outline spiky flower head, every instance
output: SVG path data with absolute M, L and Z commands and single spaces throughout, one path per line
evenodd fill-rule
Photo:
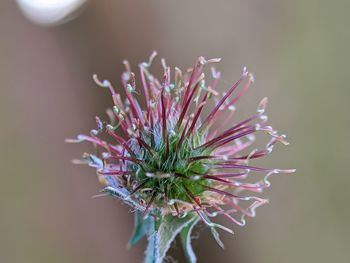
M 211 67 L 211 80 L 206 79 L 204 73 L 206 66 L 219 62 L 220 58 L 207 60 L 203 57 L 198 58 L 193 68 L 184 73 L 177 67 L 173 73 L 162 58 L 164 73 L 162 79 L 158 80 L 150 71 L 151 64 L 157 53 L 153 52 L 148 62 L 139 63 L 140 85 L 136 80 L 128 62 L 124 61 L 126 71 L 122 74 L 121 83 L 126 97 L 125 101 L 108 80 L 100 81 L 95 74 L 93 77 L 97 85 L 109 89 L 113 99 L 113 108 L 108 110 L 109 122 L 105 122 L 96 116 L 97 128 L 92 130 L 89 135 L 80 135 L 70 142 L 91 142 L 97 150 L 95 154 L 84 154 L 84 159 L 76 162 L 88 164 L 96 169 L 99 181 L 104 187 L 103 192 L 119 198 L 129 205 L 141 216 L 139 223 L 146 222 L 146 218 L 151 218 L 155 223 L 166 219 L 187 222 L 174 232 L 174 236 L 187 226 L 201 220 L 210 227 L 217 242 L 222 246 L 216 227 L 232 233 L 232 229 L 212 222 L 212 218 L 220 214 L 239 226 L 245 225 L 245 217 L 254 217 L 256 208 L 269 201 L 255 195 L 270 186 L 268 179 L 272 174 L 293 172 L 295 170 L 287 170 L 264 168 L 249 165 L 250 161 L 270 154 L 277 141 L 286 144 L 285 135 L 279 135 L 272 127 L 267 125 L 267 117 L 265 113 L 267 98 L 263 99 L 258 106 L 256 113 L 248 119 L 242 120 L 235 116 L 237 102 L 246 92 L 254 81 L 253 75 L 244 68 L 240 78 L 231 88 L 221 95 L 216 89 L 221 74 Z M 270 139 L 264 149 L 255 149 L 253 145 L 257 133 L 269 134 Z M 263 174 L 258 181 L 247 182 L 247 177 L 257 178 L 258 173 Z M 144 108 L 138 100 L 142 92 L 144 96 Z M 153 230 L 160 233 L 159 222 Z

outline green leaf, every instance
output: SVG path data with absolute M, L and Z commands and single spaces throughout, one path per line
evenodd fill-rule
M 199 221 L 199 218 L 196 218 L 187 225 L 187 226 L 182 229 L 180 233 L 181 241 L 183 248 L 184 252 L 189 263 L 195 263 L 197 262 L 197 258 L 193 250 L 191 242 L 191 234 L 194 227 Z
M 135 211 L 135 215 L 134 217 L 135 223 L 134 230 L 132 236 L 129 241 L 128 246 L 129 248 L 134 246 L 144 237 L 148 234 L 151 234 L 150 231 L 154 230 L 154 218 L 152 217 L 148 217 L 144 219 L 143 213 L 139 211 Z
M 149 235 L 148 241 L 148 245 L 146 253 L 145 263 L 161 263 L 166 255 L 166 254 L 175 238 L 181 231 L 181 230 L 189 225 L 193 221 L 198 219 L 198 217 L 193 215 L 194 214 L 190 214 L 183 218 L 179 218 L 171 215 L 167 215 L 155 222 L 155 231 Z
M 145 263 L 155 263 L 162 262 L 157 260 L 159 257 L 159 238 L 157 237 L 157 233 L 155 230 L 155 222 L 150 230 L 152 231 L 152 234 L 149 235 L 148 240 L 148 245 L 145 254 Z
M 206 224 L 210 229 L 213 236 L 218 245 L 222 248 L 224 248 L 224 245 L 220 238 L 219 234 L 216 229 L 217 228 L 219 228 L 231 234 L 233 234 L 233 231 L 230 229 L 219 224 L 214 223 L 210 221 L 209 217 L 202 211 L 197 212 L 200 213 L 201 217 Z
M 224 249 L 224 245 L 220 238 L 219 234 L 216 230 L 215 227 L 210 227 L 211 232 L 215 240 L 220 247 Z
M 122 200 L 125 203 L 137 210 L 143 212 L 145 211 L 145 207 L 141 205 L 138 201 L 131 196 L 129 191 L 126 188 L 122 187 L 115 182 L 112 183 L 116 184 L 112 186 L 108 186 L 104 188 L 103 188 L 101 192 L 107 193 L 114 197 L 115 197 Z

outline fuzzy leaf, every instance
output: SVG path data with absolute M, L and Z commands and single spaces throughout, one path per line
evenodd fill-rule
M 175 238 L 180 231 L 191 223 L 198 218 L 192 214 L 188 214 L 185 218 L 180 218 L 169 215 L 165 216 L 156 223 L 156 227 L 154 233 L 149 236 L 148 241 L 148 245 L 146 253 L 145 263 L 161 263 L 166 255 L 166 254 Z
M 135 217 L 134 215 L 135 224 L 133 233 L 131 238 L 129 241 L 128 246 L 129 248 L 134 246 L 144 237 L 148 234 L 152 234 L 149 232 L 154 229 L 154 221 L 153 217 L 148 217 L 144 219 L 143 213 L 139 211 L 135 211 Z
M 224 245 L 220 238 L 219 234 L 216 230 L 215 227 L 210 227 L 211 232 L 215 240 L 220 247 L 224 249 Z
M 206 224 L 210 229 L 212 234 L 218 245 L 222 248 L 224 248 L 224 245 L 220 238 L 219 234 L 216 229 L 217 228 L 219 228 L 231 234 L 233 234 L 233 232 L 232 230 L 225 227 L 219 224 L 213 223 L 211 222 L 209 218 L 205 213 L 200 211 L 199 214 L 200 212 L 201 217 Z
M 160 241 L 156 232 L 155 231 L 155 223 L 153 226 L 153 234 L 151 234 L 148 238 L 148 245 L 145 254 L 145 263 L 157 263 L 162 261 L 158 260 L 160 258 L 159 253 L 159 241 Z
M 127 189 L 120 186 L 116 184 L 117 185 L 112 186 L 108 186 L 104 188 L 103 188 L 101 192 L 107 193 L 114 197 L 115 197 L 122 200 L 125 203 L 129 205 L 137 210 L 142 212 L 145 211 L 145 207 L 139 204 L 139 202 L 132 197 L 131 198 L 130 193 Z
M 184 252 L 189 263 L 195 263 L 197 262 L 197 258 L 193 250 L 191 242 L 191 234 L 194 227 L 198 222 L 199 220 L 199 218 L 197 218 L 192 221 L 185 227 L 182 229 L 180 233 L 181 241 L 183 248 Z

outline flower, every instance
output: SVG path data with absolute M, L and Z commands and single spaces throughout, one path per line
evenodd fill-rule
M 156 54 L 154 51 L 148 62 L 144 62 L 139 65 L 140 77 L 143 91 L 137 88 L 135 75 L 131 70 L 128 61 L 123 61 L 126 69 L 121 78 L 126 97 L 125 102 L 109 81 L 100 81 L 95 74 L 93 78 L 98 85 L 110 90 L 114 103 L 113 110 L 107 110 L 110 120 L 107 124 L 96 116 L 97 128 L 92 130 L 89 135 L 80 135 L 75 139 L 67 142 L 81 142 L 86 141 L 92 143 L 96 149 L 97 154 L 84 154 L 84 159 L 75 163 L 86 163 L 96 169 L 99 181 L 104 187 L 103 192 L 119 197 L 136 211 L 140 211 L 145 218 L 150 216 L 159 221 L 166 216 L 184 218 L 189 214 L 202 221 L 211 228 L 218 243 L 222 245 L 214 228 L 220 228 L 232 234 L 231 228 L 211 222 L 213 217 L 221 215 L 240 226 L 245 225 L 245 217 L 254 217 L 256 208 L 269 201 L 255 195 L 270 186 L 268 179 L 273 174 L 294 172 L 294 170 L 285 170 L 256 167 L 249 164 L 252 160 L 263 157 L 271 153 L 276 143 L 280 142 L 286 145 L 285 135 L 280 135 L 270 126 L 266 125 L 267 119 L 265 112 L 267 97 L 261 101 L 255 114 L 249 118 L 232 124 L 236 110 L 235 104 L 247 91 L 254 81 L 253 75 L 244 68 L 241 76 L 237 82 L 221 96 L 216 89 L 221 74 L 211 67 L 212 81 L 207 83 L 204 72 L 206 66 L 220 61 L 220 59 L 211 59 L 199 58 L 192 69 L 185 74 L 180 69 L 175 67 L 174 81 L 171 80 L 171 70 L 162 59 L 164 74 L 161 82 L 151 74 L 150 67 Z M 269 134 L 270 139 L 264 149 L 247 150 L 253 146 L 257 133 Z M 254 183 L 245 181 L 252 175 L 253 179 L 257 177 L 259 173 L 264 175 Z M 142 91 L 144 95 L 145 108 L 137 99 Z M 110 135 L 105 139 L 100 138 L 105 134 Z M 208 108 L 208 113 L 204 114 L 204 108 Z

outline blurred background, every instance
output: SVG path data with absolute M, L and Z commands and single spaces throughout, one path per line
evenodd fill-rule
M 227 89 L 240 75 L 242 66 L 246 65 L 255 74 L 256 82 L 248 94 L 238 105 L 244 117 L 253 112 L 260 99 L 267 95 L 270 100 L 268 111 L 271 125 L 289 135 L 290 147 L 278 146 L 272 156 L 263 162 L 265 166 L 298 169 L 296 174 L 274 176 L 272 186 L 265 194 L 272 202 L 259 210 L 257 218 L 249 220 L 246 228 L 235 227 L 235 236 L 222 235 L 226 249 L 221 250 L 202 226 L 198 228 L 202 238 L 193 241 L 200 262 L 237 262 L 244 263 L 347 262 L 350 258 L 350 209 L 348 205 L 350 177 L 348 169 L 350 138 L 350 121 L 348 77 L 350 73 L 350 29 L 350 1 L 297 0 L 292 1 L 264 0 L 216 1 L 114 0 L 63 0 L 59 1 L 27 0 L 9 1 L 1 0 L 0 5 L 0 164 L 1 168 L 0 199 L 0 262 L 92 262 L 142 262 L 145 241 L 130 251 L 126 247 L 133 225 L 133 216 L 125 205 L 112 198 L 90 198 L 100 190 L 93 169 L 74 165 L 69 162 L 91 148 L 87 145 L 66 145 L 64 139 L 89 130 L 95 125 L 94 115 L 104 116 L 105 108 L 112 104 L 109 94 L 94 84 L 91 77 L 95 73 L 118 84 L 122 67 L 122 60 L 127 58 L 135 68 L 140 61 L 145 61 L 153 50 L 157 50 L 161 57 L 166 57 L 169 65 L 185 69 L 192 66 L 198 56 L 224 58 L 217 68 L 224 74 L 219 89 Z M 171 250 L 172 259 L 184 263 L 180 243 Z

